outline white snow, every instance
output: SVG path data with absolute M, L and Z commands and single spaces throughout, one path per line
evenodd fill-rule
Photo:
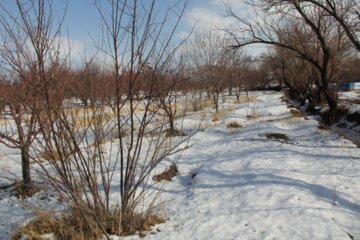
M 178 156 L 172 156 L 158 169 L 163 169 L 165 164 L 176 161 L 179 172 L 177 176 L 163 188 L 161 198 L 164 210 L 168 219 L 165 223 L 153 227 L 153 231 L 147 235 L 145 239 L 279 239 L 352 239 L 360 239 L 360 153 L 360 149 L 350 141 L 333 132 L 319 129 L 317 121 L 292 116 L 285 103 L 280 100 L 281 93 L 264 92 L 256 94 L 258 100 L 254 103 L 231 104 L 236 110 L 229 112 L 217 122 L 212 122 L 208 114 L 204 118 L 202 113 L 188 114 L 178 126 L 183 125 L 186 130 L 196 129 L 202 122 L 201 130 L 191 138 L 193 146 Z M 5 197 L 5 193 L 0 193 L 0 239 L 8 239 L 12 227 L 29 217 L 31 211 L 15 198 Z M 283 133 L 289 137 L 289 141 L 267 139 L 266 133 Z M 10 161 L 0 160 L 0 175 L 11 166 Z M 238 122 L 244 128 L 234 129 L 227 129 L 227 123 Z M 39 204 L 47 200 L 40 200 L 39 196 L 35 196 L 33 201 L 38 200 Z M 125 239 L 140 239 L 137 235 Z M 255 113 L 253 118 L 248 118 L 249 113 Z

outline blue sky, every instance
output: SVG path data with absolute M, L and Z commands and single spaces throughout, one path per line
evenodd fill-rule
M 66 17 L 65 25 L 68 29 L 71 37 L 80 40 L 89 39 L 89 34 L 92 36 L 98 34 L 100 26 L 99 14 L 94 4 L 94 0 L 69 0 L 68 11 Z M 225 10 L 223 6 L 222 0 L 190 0 L 181 24 L 178 29 L 178 33 L 185 32 L 189 32 L 196 21 L 201 29 L 208 25 L 219 23 L 219 19 L 225 14 Z M 160 7 L 165 6 L 175 1 L 176 0 L 157 0 L 159 14 L 163 14 L 167 7 Z
M 101 24 L 100 17 L 97 9 L 94 4 L 94 0 L 68 0 L 68 8 L 64 24 L 63 35 L 69 37 L 71 42 L 72 54 L 78 60 L 80 55 L 84 55 L 85 51 L 89 52 L 91 48 L 92 42 L 91 38 L 98 39 L 100 34 Z M 175 40 L 179 40 L 188 34 L 196 22 L 197 29 L 213 29 L 215 25 L 220 26 L 231 24 L 235 19 L 225 17 L 226 13 L 224 5 L 224 0 L 189 0 L 189 3 L 180 25 L 175 36 Z M 238 15 L 245 16 L 251 12 L 250 8 L 244 4 L 242 0 L 226 0 L 226 2 L 231 2 Z M 177 1 L 178 0 L 157 0 L 157 13 L 160 15 L 164 14 L 168 5 Z M 53 0 L 55 14 L 63 11 L 65 0 Z M 10 11 L 15 9 L 15 0 L 1 0 L 3 3 Z M 149 3 L 149 0 L 143 0 L 145 3 Z M 108 0 L 99 0 L 104 2 Z
M 84 52 L 84 46 L 85 42 L 89 43 L 91 38 L 98 38 L 101 24 L 98 11 L 94 5 L 94 0 L 69 0 L 68 11 L 66 16 L 66 20 L 64 24 L 68 29 L 70 38 L 72 39 L 73 51 L 79 53 Z M 226 13 L 223 0 L 189 0 L 187 8 L 180 25 L 175 36 L 177 41 L 188 35 L 188 34 L 196 23 L 197 29 L 212 29 L 215 25 L 219 26 L 228 24 L 234 20 L 225 17 Z M 168 5 L 177 1 L 178 0 L 157 0 L 157 13 L 160 15 L 164 14 Z M 239 0 L 230 0 L 239 14 L 246 14 L 245 5 Z M 150 2 L 147 0 L 142 0 L 145 2 Z

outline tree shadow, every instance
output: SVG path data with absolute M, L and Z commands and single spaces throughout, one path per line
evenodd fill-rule
M 196 186 L 197 189 L 213 189 L 232 188 L 230 189 L 242 188 L 252 186 L 269 186 L 274 185 L 295 188 L 299 190 L 308 192 L 312 194 L 321 199 L 333 204 L 334 198 L 334 190 L 319 184 L 311 183 L 302 180 L 285 177 L 273 174 L 265 173 L 243 173 L 245 174 L 230 172 L 226 173 L 211 169 L 202 169 L 201 175 L 205 175 L 210 176 L 221 184 L 198 183 Z M 353 202 L 349 200 L 337 193 L 335 200 L 338 205 L 358 214 L 360 213 L 360 204 Z

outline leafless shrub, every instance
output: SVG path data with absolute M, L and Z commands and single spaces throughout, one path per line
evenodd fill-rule
M 187 141 L 190 136 L 179 138 L 167 138 L 165 132 L 170 120 L 160 114 L 161 109 L 157 103 L 159 92 L 157 88 L 169 69 L 169 62 L 173 57 L 176 49 L 170 49 L 170 41 L 174 33 L 163 35 L 168 16 L 175 11 L 177 19 L 173 26 L 174 32 L 180 20 L 186 4 L 178 4 L 169 9 L 166 16 L 159 20 L 155 13 L 156 1 L 152 0 L 150 4 L 145 5 L 136 0 L 132 2 L 96 1 L 103 22 L 105 38 L 99 49 L 114 61 L 107 68 L 110 73 L 99 75 L 105 77 L 112 76 L 113 87 L 112 98 L 107 101 L 100 101 L 78 111 L 70 111 L 64 106 L 55 106 L 46 101 L 47 114 L 37 116 L 42 136 L 37 139 L 36 152 L 44 154 L 58 153 L 57 159 L 49 159 L 49 165 L 40 164 L 44 175 L 70 209 L 70 216 L 82 224 L 95 236 L 99 232 L 108 239 L 111 234 L 122 236 L 139 230 L 137 226 L 150 226 L 149 219 L 162 219 L 153 215 L 152 211 L 154 194 L 148 183 L 151 173 L 164 158 L 186 148 L 179 146 Z M 114 182 L 120 187 L 114 190 Z M 105 9 L 111 9 L 110 15 Z M 117 202 L 112 201 L 116 196 Z

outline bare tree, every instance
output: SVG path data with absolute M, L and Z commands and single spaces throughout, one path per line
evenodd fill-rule
M 360 41 L 359 36 L 360 16 L 359 11 L 360 3 L 356 0 L 328 0 L 324 1 L 320 0 L 304 0 L 300 2 L 304 2 L 313 5 L 322 9 L 334 18 L 339 24 L 351 42 L 358 51 L 360 51 Z
M 0 137 L 0 141 L 10 147 L 14 147 L 21 150 L 23 181 L 25 189 L 25 193 L 30 192 L 32 185 L 30 170 L 30 147 L 39 132 L 37 126 L 38 122 L 37 116 L 43 111 L 43 105 L 40 100 L 42 96 L 46 96 L 47 101 L 55 85 L 51 76 L 59 66 L 59 34 L 64 15 L 60 16 L 57 24 L 52 23 L 55 17 L 52 11 L 52 5 L 51 1 L 41 0 L 26 1 L 16 0 L 16 15 L 9 11 L 4 4 L 0 4 L 1 13 L 0 18 L 0 22 L 2 45 L 0 52 L 0 56 L 2 64 L 1 69 L 4 83 L 0 90 L 4 100 L 9 109 L 9 115 L 13 118 L 7 122 L 6 126 L 1 128 Z
M 226 63 L 226 53 L 224 38 L 219 34 L 209 31 L 204 32 L 199 32 L 195 33 L 193 40 L 189 44 L 190 59 L 195 70 L 198 81 L 202 84 L 202 89 L 206 90 L 208 98 L 212 98 L 216 111 L 218 111 L 219 107 L 219 97 L 225 88 L 223 70 L 223 68 Z
M 240 95 L 242 91 L 244 88 L 244 83 L 245 81 L 247 68 L 249 67 L 249 63 L 246 60 L 247 56 L 246 55 L 243 51 L 239 50 L 237 51 L 229 51 L 226 53 L 230 56 L 228 56 L 226 66 L 224 66 L 226 69 L 226 81 L 225 83 L 228 89 L 229 95 L 231 95 L 234 93 L 236 97 L 238 102 L 240 101 Z
M 336 58 L 349 46 L 344 38 L 344 33 L 339 26 L 323 9 L 306 4 L 301 1 L 273 1 L 261 0 L 263 1 L 251 2 L 256 9 L 260 20 L 253 22 L 246 21 L 238 16 L 232 11 L 231 6 L 227 6 L 229 14 L 236 18 L 242 26 L 237 32 L 233 29 L 228 31 L 234 38 L 237 43 L 232 47 L 236 48 L 247 45 L 257 43 L 275 45 L 293 51 L 299 57 L 309 62 L 316 68 L 319 73 L 319 83 L 318 87 L 326 99 L 333 121 L 337 107 L 337 95 L 331 86 L 337 59 Z M 300 36 L 307 36 L 307 41 L 300 41 L 296 38 Z
M 303 102 L 307 100 L 313 104 L 317 103 L 321 103 L 321 100 L 317 97 L 321 96 L 317 93 L 313 94 L 313 86 L 319 85 L 319 80 L 318 73 L 312 64 L 301 58 L 298 58 L 293 52 L 283 48 L 277 48 L 275 47 L 273 52 L 267 56 L 267 61 L 271 63 L 271 71 L 274 78 L 278 79 L 279 82 L 283 82 L 289 89 L 290 96 L 293 98 Z
M 184 86 L 187 82 L 187 79 L 184 74 L 184 65 L 183 63 L 184 59 L 180 57 L 179 61 L 173 63 L 176 65 L 172 67 L 163 74 L 156 83 L 156 93 L 155 97 L 157 106 L 162 110 L 158 114 L 164 115 L 168 118 L 169 128 L 167 132 L 169 136 L 180 136 L 184 134 L 175 128 L 175 121 L 178 116 L 179 107 L 178 102 L 182 100 L 182 105 L 186 105 L 186 100 L 182 97 L 184 93 Z

